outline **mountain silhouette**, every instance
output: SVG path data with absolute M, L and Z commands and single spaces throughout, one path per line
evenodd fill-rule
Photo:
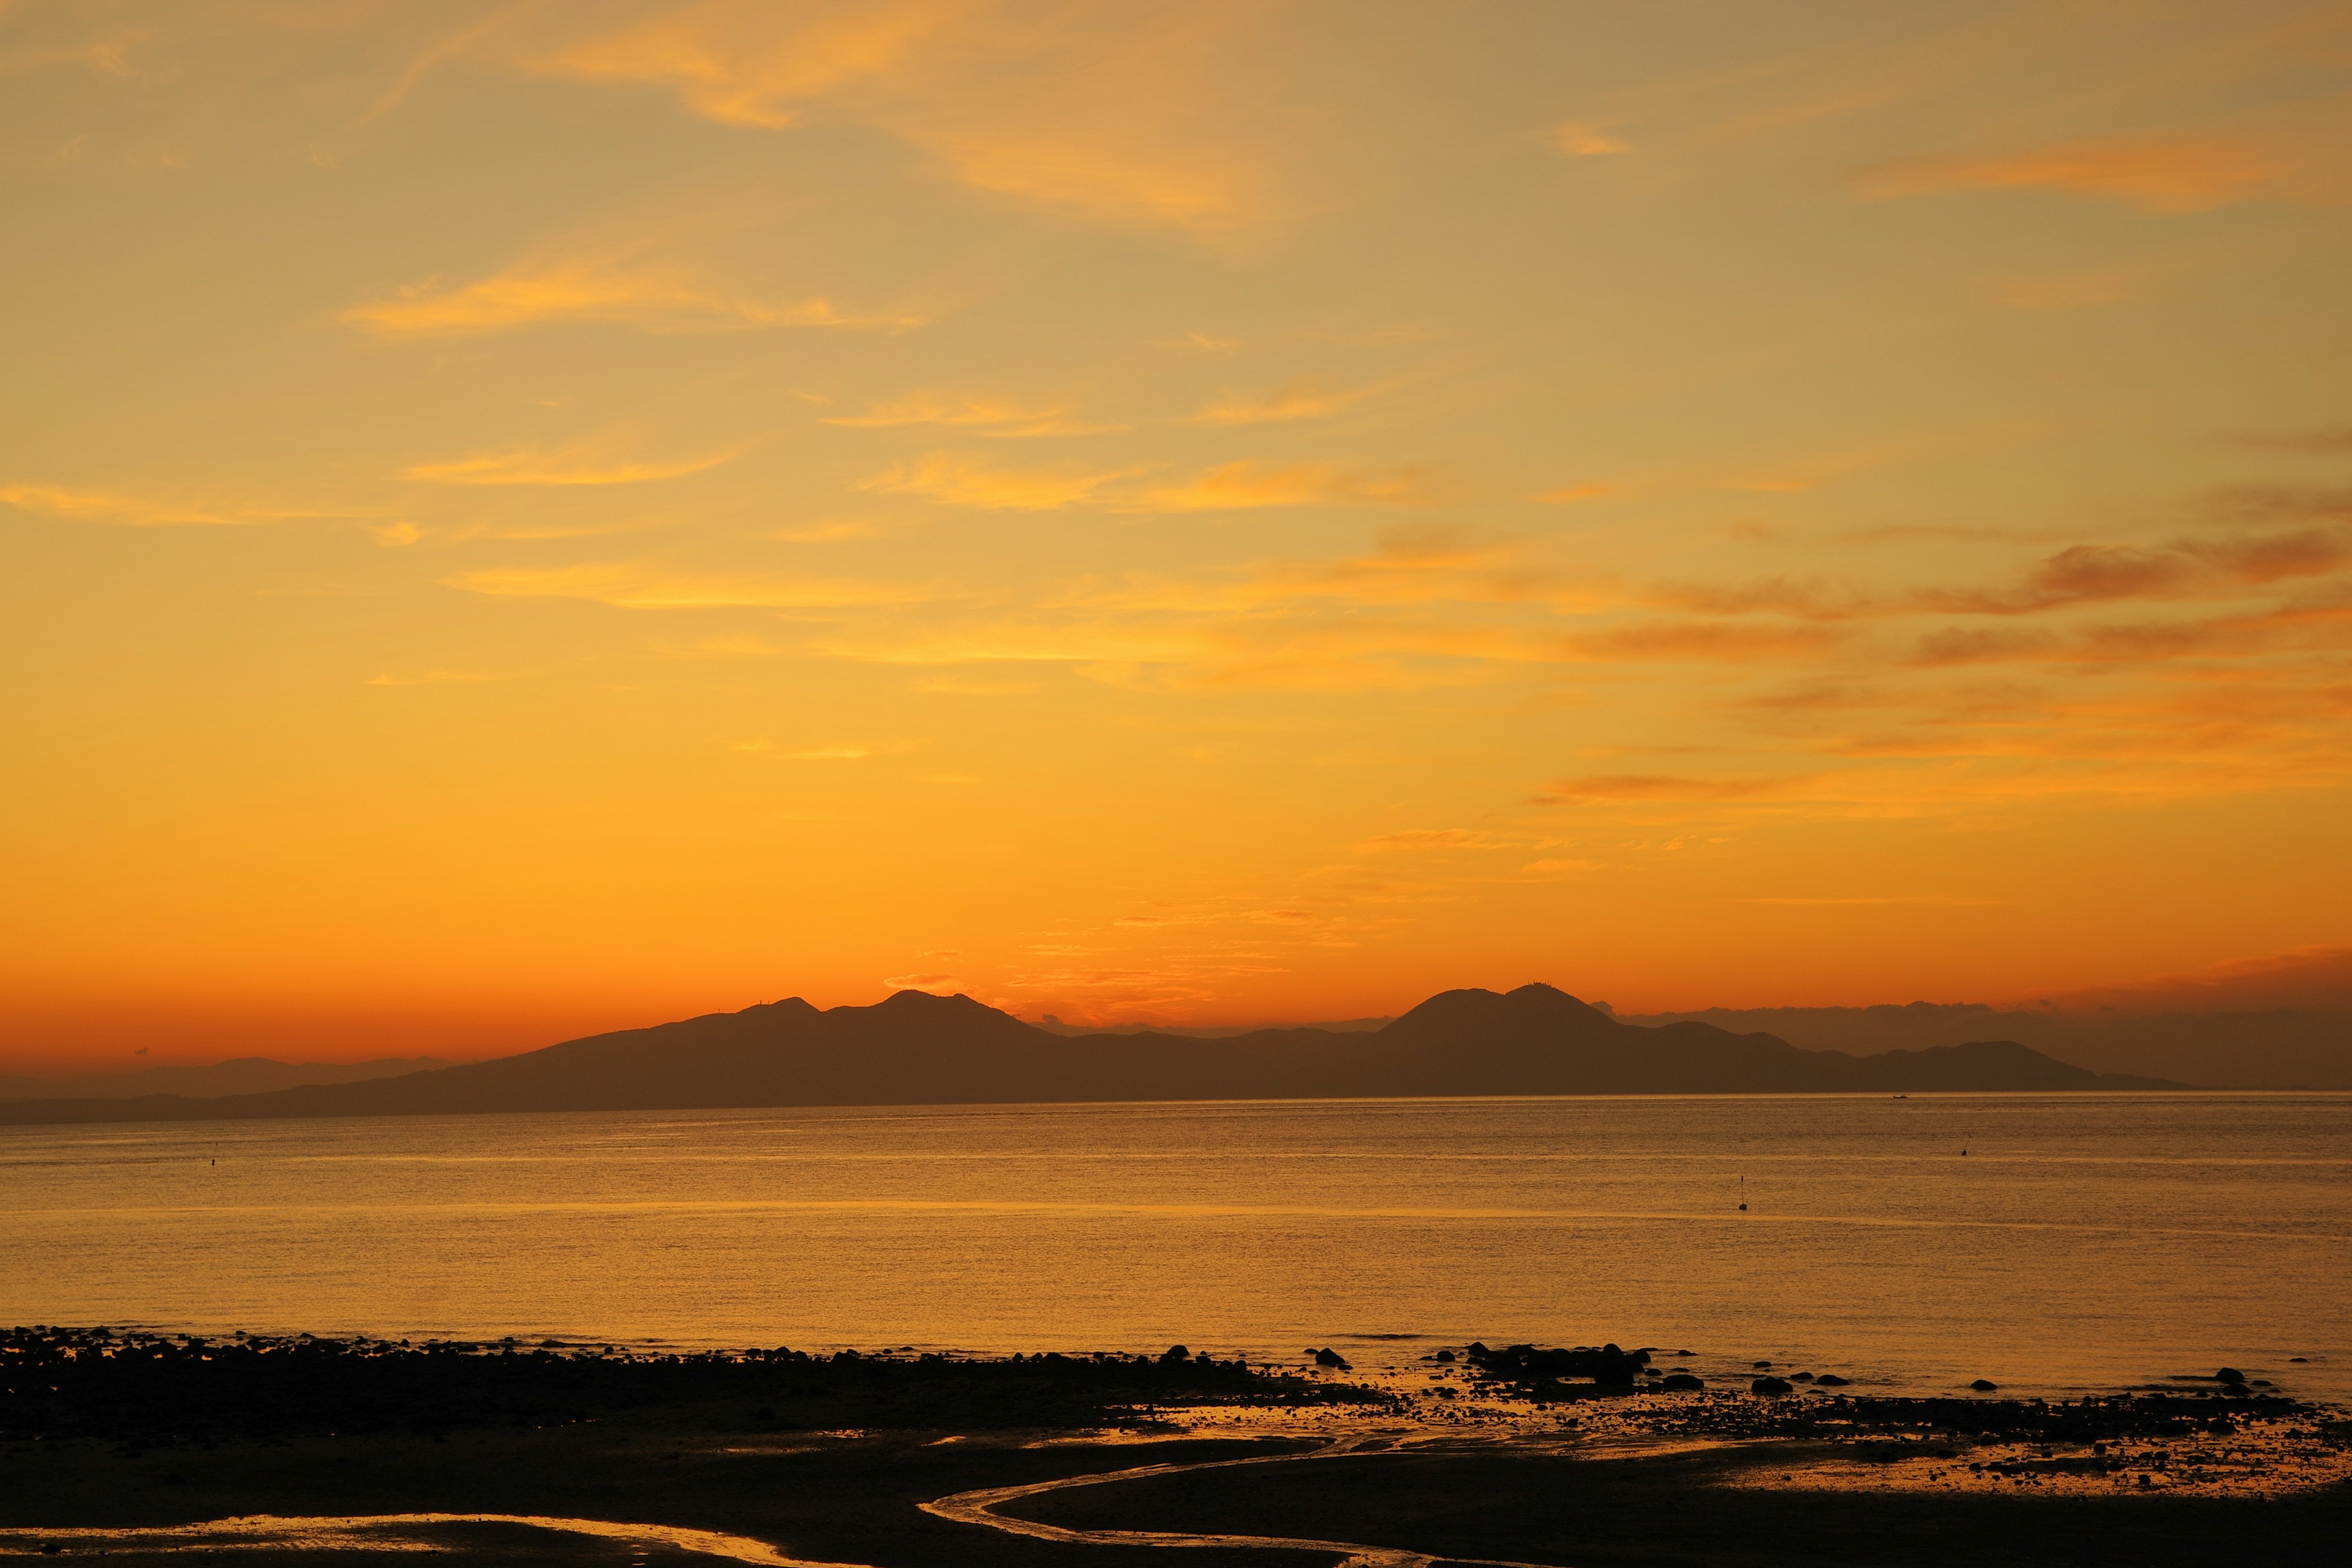
M 0 1075 L 0 1100 L 36 1099 L 119 1099 L 157 1094 L 204 1097 L 260 1092 L 307 1084 L 338 1083 L 404 1075 L 452 1065 L 437 1058 L 383 1058 L 355 1063 L 288 1063 L 267 1058 L 247 1056 L 207 1065 L 160 1066 L 116 1075 L 51 1079 Z
M 1509 991 L 1454 990 L 1433 996 L 1376 1032 L 1268 1029 L 1216 1040 L 1150 1033 L 1056 1036 L 965 996 L 900 991 L 877 1005 L 818 1009 L 800 998 L 574 1040 L 512 1057 L 393 1078 L 205 1099 L 163 1095 L 106 1100 L 45 1100 L 0 1104 L 0 1124 L 799 1106 L 1424 1096 L 2175 1089 L 2180 1085 L 2076 1068 L 2011 1042 L 1976 1042 L 1864 1056 L 1801 1049 L 1768 1034 L 1738 1035 L 1698 1022 L 1649 1028 L 1625 1024 L 1548 984 Z

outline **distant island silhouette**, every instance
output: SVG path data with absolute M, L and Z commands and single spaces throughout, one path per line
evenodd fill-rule
M 2168 1080 L 2089 1072 L 2010 1041 L 1976 1041 L 1863 1056 L 1801 1049 L 1769 1033 L 1736 1034 L 1701 1022 L 1631 1026 L 1554 987 L 1536 983 L 1502 994 L 1478 988 L 1441 993 L 1373 1032 L 1276 1027 L 1215 1040 L 1154 1033 L 1060 1035 L 966 997 L 903 990 L 877 1005 L 821 1010 L 798 997 L 650 1027 L 602 1034 L 511 1057 L 369 1080 L 222 1096 L 26 1100 L 0 1105 L 0 1124 L 809 1106 L 1385 1097 L 2163 1089 L 2186 1087 Z
M 449 1060 L 429 1057 L 375 1059 L 353 1063 L 289 1063 L 264 1057 L 243 1057 L 207 1065 L 159 1065 L 126 1073 L 49 1079 L 0 1074 L 0 1101 L 32 1099 L 120 1099 L 161 1095 L 211 1097 L 257 1093 L 309 1084 L 340 1083 L 398 1076 L 451 1066 Z

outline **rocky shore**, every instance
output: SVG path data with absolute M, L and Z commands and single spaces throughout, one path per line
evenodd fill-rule
M 1663 1370 L 1692 1360 L 1655 1348 L 1464 1345 L 1430 1352 L 1408 1373 L 1353 1369 L 1327 1346 L 1281 1368 L 1186 1350 L 978 1358 L 892 1350 L 652 1352 L 601 1344 L 172 1336 L 44 1327 L 0 1332 L 0 1555 L 110 1553 L 116 1568 L 268 1550 L 286 1568 L 390 1548 L 520 1562 L 644 1563 L 709 1558 L 902 1568 L 1145 1568 L 1181 1538 L 1199 1568 L 1273 1568 L 1338 1542 L 1396 1565 L 1475 1558 L 1528 1564 L 1942 1563 L 2332 1563 L 2352 1522 L 2352 1431 L 2336 1413 L 2218 1372 L 2197 1390 L 2120 1390 L 2067 1399 L 1878 1396 L 1791 1371 L 1778 1393 Z M 940 1500 L 1013 1494 L 994 1522 Z

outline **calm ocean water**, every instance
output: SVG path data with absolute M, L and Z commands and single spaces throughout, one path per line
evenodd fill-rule
M 450 1337 L 978 1350 L 1209 1348 L 1284 1357 L 1328 1342 L 1362 1363 L 1400 1363 L 1471 1339 L 1687 1347 L 1720 1373 L 1765 1359 L 1895 1390 L 1945 1390 L 1982 1375 L 2021 1392 L 2114 1387 L 2231 1363 L 2294 1393 L 2352 1398 L 2352 1096 L 2255 1094 L 1378 1101 L 666 1112 L 0 1129 L 0 1321 Z

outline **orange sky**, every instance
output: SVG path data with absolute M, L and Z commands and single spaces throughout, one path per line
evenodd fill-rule
M 1258 1021 L 1391 1013 L 1442 987 L 1545 980 L 1626 1009 L 2048 995 L 2351 941 L 2352 745 L 2352 5 L 2278 4 L 1027 4 L 920 0 L 1 5 L 0 566 L 9 763 L 0 773 L 0 1066 L 489 1051 L 795 994 L 829 1005 L 916 984 L 1067 1018 Z

